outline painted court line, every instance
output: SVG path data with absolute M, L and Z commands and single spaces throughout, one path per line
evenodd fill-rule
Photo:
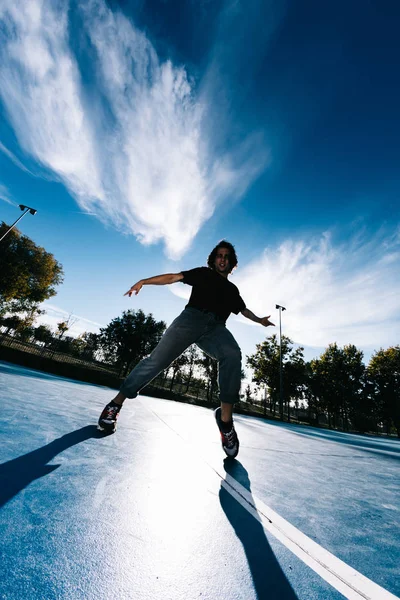
M 187 444 L 191 446 L 202 461 L 206 463 L 217 476 L 221 482 L 221 486 L 236 500 L 256 519 L 261 523 L 264 529 L 270 533 L 303 562 L 345 597 L 349 600 L 400 600 L 400 599 L 339 559 L 300 531 L 254 495 L 227 473 L 216 467 L 199 452 L 197 447 L 193 445 L 174 429 L 152 409 L 142 403 L 143 406 L 161 420 L 164 424 Z
M 251 493 L 227 473 L 222 473 L 207 463 L 222 480 L 221 486 L 227 491 L 255 518 L 262 524 L 265 530 L 269 532 L 302 561 L 344 596 L 350 600 L 398 600 L 398 597 L 389 592 L 342 561 L 301 532 Z

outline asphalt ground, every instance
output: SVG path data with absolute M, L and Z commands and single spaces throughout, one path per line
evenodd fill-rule
M 237 460 L 225 460 L 211 409 L 142 396 L 124 404 L 116 434 L 106 436 L 95 429 L 99 413 L 115 392 L 103 387 L 88 385 L 0 362 L 1 437 L 0 452 L 0 519 L 1 563 L 0 598 L 7 600 L 97 599 L 234 600 L 355 599 L 388 600 L 400 595 L 400 486 L 399 469 L 400 447 L 399 440 L 349 434 L 273 422 L 237 415 L 235 420 L 242 447 Z

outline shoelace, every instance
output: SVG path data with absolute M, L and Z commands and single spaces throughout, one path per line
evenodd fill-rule
M 109 406 L 105 415 L 104 419 L 110 419 L 108 418 L 114 419 L 118 413 L 119 411 L 119 407 L 117 406 Z
M 234 428 L 232 428 L 230 432 L 226 433 L 224 433 L 224 436 L 227 442 L 226 446 L 230 447 L 234 446 L 236 443 L 236 433 Z

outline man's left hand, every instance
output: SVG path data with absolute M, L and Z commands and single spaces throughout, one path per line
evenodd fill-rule
M 266 327 L 271 326 L 275 326 L 275 324 L 270 321 L 269 322 L 270 315 L 262 318 L 261 319 L 260 324 L 261 324 Z

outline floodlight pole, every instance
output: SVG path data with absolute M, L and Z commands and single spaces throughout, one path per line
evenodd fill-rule
M 7 230 L 0 239 L 0 243 L 6 236 L 16 225 L 29 211 L 31 215 L 35 215 L 37 211 L 36 209 L 20 204 L 19 207 L 21 211 L 25 211 Z
M 279 311 L 279 330 L 280 336 L 279 340 L 280 352 L 280 418 L 283 422 L 284 417 L 283 408 L 283 380 L 282 357 L 282 340 L 281 317 L 281 313 L 287 309 L 280 305 L 276 304 L 276 307 Z

